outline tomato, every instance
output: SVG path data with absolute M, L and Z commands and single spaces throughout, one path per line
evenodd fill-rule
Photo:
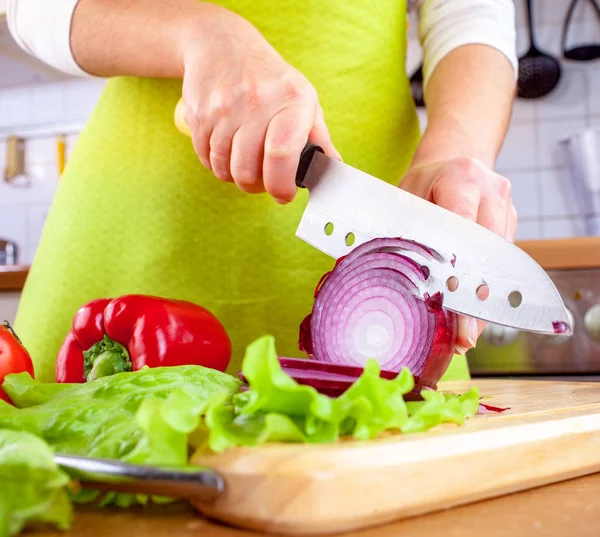
M 34 378 L 34 372 L 33 363 L 28 352 L 10 326 L 8 322 L 0 325 L 0 399 L 12 404 L 11 400 L 1 388 L 2 383 L 7 375 L 14 373 L 27 372 Z

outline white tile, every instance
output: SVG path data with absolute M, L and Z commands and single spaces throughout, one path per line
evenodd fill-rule
M 531 172 L 512 172 L 506 175 L 511 182 L 512 186 L 512 199 L 518 213 L 519 219 L 523 218 L 527 219 L 534 218 L 538 218 L 541 212 L 541 205 L 539 197 L 539 175 L 536 170 Z
M 0 294 L 0 319 L 4 320 L 6 319 L 9 323 L 14 324 L 14 322 L 19 304 L 21 295 L 21 291 L 6 291 L 1 293 Z
M 422 133 L 424 132 L 427 125 L 428 118 L 426 108 L 417 108 L 417 113 L 419 121 L 420 127 Z
M 0 210 L 0 236 L 4 239 L 14 241 L 21 250 L 27 246 L 27 211 L 25 206 L 20 206 L 18 207 L 7 207 Z
M 20 180 L 13 183 L 0 182 L 0 210 L 4 210 L 3 207 L 25 206 L 32 204 L 50 204 L 55 194 L 58 180 L 58 173 L 54 166 L 48 166 L 40 165 L 29 167 L 26 174 Z
M 29 202 L 29 187 L 23 187 L 10 183 L 4 181 L 0 181 L 0 211 L 3 211 L 5 207 L 24 206 Z
M 544 239 L 550 239 L 567 238 L 585 236 L 583 223 L 581 219 L 575 218 L 562 218 L 560 219 L 551 219 L 542 221 L 542 230 Z
M 32 205 L 28 207 L 28 236 L 27 245 L 30 247 L 36 247 L 39 242 L 46 219 L 49 209 L 49 205 Z
M 590 116 L 588 119 L 588 123 L 590 127 L 596 127 L 600 128 L 600 115 L 596 115 L 598 116 Z
M 537 125 L 537 135 L 539 139 L 540 156 L 539 161 L 539 166 L 546 167 L 565 164 L 558 148 L 557 142 L 561 139 L 570 135 L 573 133 L 585 128 L 585 117 L 560 120 L 540 121 Z
M 549 54 L 560 61 L 561 53 L 562 23 L 543 23 L 535 25 L 534 30 L 537 46 L 543 52 Z
M 588 102 L 588 109 L 590 114 L 600 115 L 600 67 L 596 61 L 586 69 L 586 73 L 588 80 L 589 87 Z
M 37 246 L 30 246 L 21 251 L 20 260 L 20 262 L 27 265 L 31 265 L 32 264 L 37 250 Z
M 15 58 L 4 55 L 0 55 L 0 81 L 5 88 L 12 87 L 10 88 L 25 86 L 30 84 L 39 82 L 45 76 L 32 69 L 30 65 L 27 65 Z M 6 23 L 3 24 L 4 28 L 6 28 Z M 0 41 L 2 36 L 0 31 Z M 0 47 L 4 44 L 0 42 Z
M 0 140 L 0 182 L 2 182 L 4 175 L 6 164 L 6 143 L 4 140 Z
M 55 164 L 37 165 L 28 168 L 27 173 L 31 182 L 28 191 L 28 203 L 32 204 L 37 203 L 44 204 L 48 204 L 52 201 L 55 194 L 58 182 L 58 170 Z
M 58 121 L 64 119 L 64 88 L 62 83 L 53 83 L 51 84 L 42 84 L 33 88 L 32 93 L 32 120 L 36 123 L 42 123 Z
M 525 30 L 527 25 L 527 21 L 525 7 L 525 0 L 513 0 L 515 11 L 515 23 L 518 30 Z
M 31 119 L 31 93 L 29 88 L 12 88 L 0 90 L 0 126 L 11 126 L 27 124 Z
M 579 20 L 597 20 L 597 13 L 589 1 L 580 1 L 577 6 L 574 13 L 574 19 Z
M 586 74 L 586 70 L 580 65 L 571 64 L 567 65 L 563 64 L 561 78 L 557 86 L 548 95 L 536 100 L 537 112 L 539 120 L 565 118 L 584 117 L 586 113 L 587 100 L 588 94 L 588 80 Z
M 537 104 L 535 100 L 517 98 L 514 100 L 511 119 L 511 123 L 519 123 L 530 122 L 536 119 L 536 108 Z
M 538 220 L 524 220 L 519 219 L 516 236 L 516 241 L 532 240 L 536 240 L 542 238 L 542 231 L 541 222 Z
M 570 0 L 533 0 L 534 20 L 535 23 L 562 23 L 566 15 Z
M 65 118 L 69 120 L 77 120 L 86 119 L 92 111 L 96 104 L 104 86 L 105 81 L 91 80 L 78 80 L 65 82 Z
M 25 154 L 26 165 L 29 167 L 31 166 L 55 163 L 57 159 L 57 143 L 55 138 L 46 137 L 42 138 L 36 138 L 26 139 Z
M 579 214 L 579 210 L 574 192 L 570 185 L 572 184 L 565 169 L 558 169 L 542 170 L 540 183 L 541 201 L 541 213 L 544 218 L 563 217 L 570 217 Z
M 502 148 L 498 157 L 495 168 L 504 172 L 532 168 L 536 167 L 538 162 L 535 138 L 535 123 L 513 123 L 510 126 Z
M 408 44 L 407 52 L 406 57 L 406 72 L 408 77 L 411 77 L 413 74 L 421 64 L 423 59 L 423 53 L 420 44 L 417 40 L 410 40 Z
M 69 134 L 68 136 L 67 134 L 66 145 L 66 159 L 70 158 L 79 136 L 78 134 Z

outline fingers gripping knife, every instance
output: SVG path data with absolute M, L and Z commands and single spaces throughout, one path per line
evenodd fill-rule
M 497 324 L 532 332 L 569 335 L 572 329 L 566 308 L 554 284 L 540 265 L 516 245 L 480 225 L 325 155 L 320 147 L 308 144 L 302 151 L 296 177 L 297 187 L 309 189 L 309 200 L 296 232 L 299 238 L 335 259 L 347 254 L 353 248 L 372 239 L 386 237 L 399 237 L 421 243 L 438 254 L 438 262 L 428 264 L 431 276 L 421 284 L 420 293 L 442 293 L 444 307 L 454 312 Z M 189 136 L 190 132 L 183 118 L 183 101 L 175 108 L 175 124 L 180 131 Z M 415 258 L 415 252 L 402 251 L 403 255 Z M 478 292 L 484 285 L 485 293 Z
M 378 237 L 399 237 L 420 243 L 438 253 L 438 262 L 430 265 L 430 277 L 422 284 L 421 293 L 442 293 L 444 307 L 455 312 L 486 321 L 527 331 L 546 333 L 571 333 L 570 321 L 564 304 L 555 286 L 543 268 L 516 245 L 480 225 L 325 155 L 319 147 L 307 145 L 302 153 L 296 179 L 297 186 L 308 188 L 309 200 L 296 233 L 298 237 L 336 259 L 348 253 L 351 248 Z M 477 292 L 481 286 L 486 286 L 487 298 L 481 299 L 486 294 Z M 403 255 L 416 256 L 411 252 L 402 251 Z

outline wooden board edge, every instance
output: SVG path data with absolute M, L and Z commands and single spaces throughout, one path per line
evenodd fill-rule
M 293 484 L 245 474 L 231 486 L 229 493 L 212 505 L 195 504 L 196 508 L 205 516 L 234 526 L 282 535 L 331 535 L 349 531 L 356 531 L 407 518 L 534 488 L 600 471 L 600 412 L 558 420 L 554 423 L 524 425 L 515 435 L 528 435 L 528 441 L 520 443 L 500 431 L 484 431 L 478 434 L 485 442 L 499 442 L 495 449 L 493 444 L 479 445 L 474 452 L 449 446 L 449 456 L 434 456 L 420 461 L 396 465 L 378 475 L 356 465 L 343 473 L 320 471 Z

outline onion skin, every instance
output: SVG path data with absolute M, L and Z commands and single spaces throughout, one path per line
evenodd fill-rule
M 338 259 L 333 269 L 322 277 L 317 286 L 312 311 L 302 322 L 299 335 L 299 348 L 313 361 L 350 366 L 360 369 L 368 357 L 377 359 L 382 370 L 399 373 L 406 366 L 415 378 L 416 389 L 436 389 L 439 380 L 448 368 L 454 354 L 457 336 L 457 314 L 443 309 L 443 296 L 437 292 L 433 297 L 419 295 L 419 284 L 431 277 L 428 265 L 444 261 L 438 253 L 416 242 L 395 238 L 382 238 L 363 243 L 345 256 Z M 411 251 L 411 257 L 402 254 Z M 422 260 L 416 261 L 415 254 Z

